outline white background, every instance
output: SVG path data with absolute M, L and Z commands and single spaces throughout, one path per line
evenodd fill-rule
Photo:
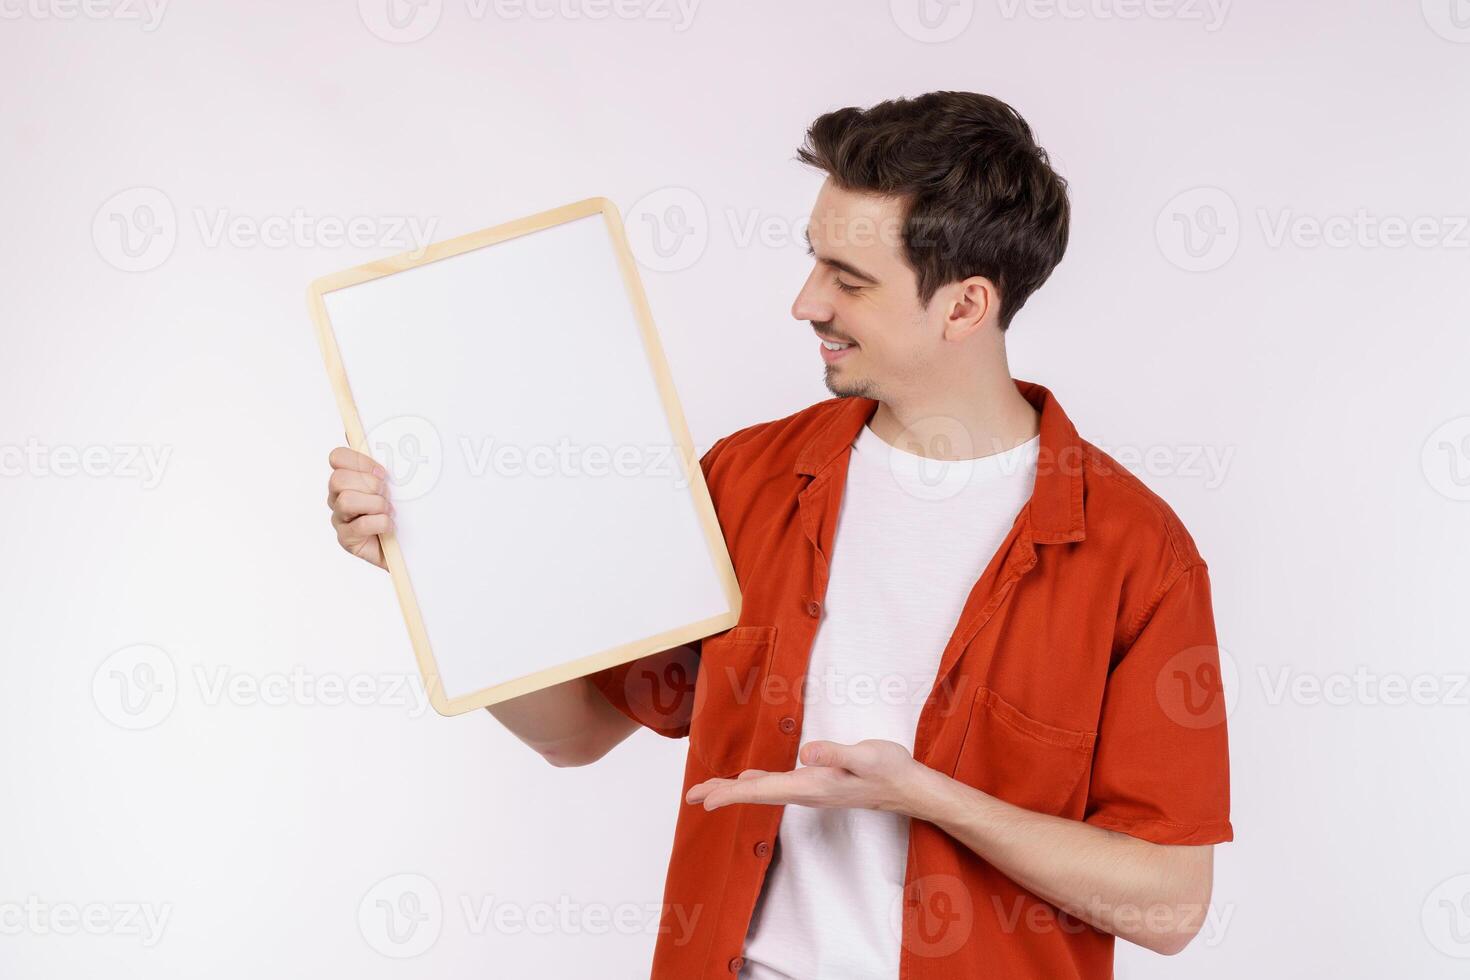
M 646 976 L 679 794 L 684 745 L 641 731 L 596 767 L 553 770 L 482 712 L 446 722 L 398 688 L 413 662 L 386 575 L 338 551 L 324 505 L 327 454 L 342 432 L 306 315 L 304 288 L 313 277 L 413 247 L 395 217 L 443 238 L 599 193 L 622 206 L 697 444 L 826 398 L 815 340 L 788 308 L 809 267 L 799 233 L 819 180 L 791 160 L 806 124 L 823 110 L 947 87 L 989 92 L 1017 106 L 1072 184 L 1074 227 L 1069 256 L 1011 329 L 1014 373 L 1050 385 L 1085 436 L 1124 457 L 1178 510 L 1211 566 L 1221 642 L 1233 667 L 1233 843 L 1217 849 L 1216 922 L 1177 960 L 1119 947 L 1121 977 L 1461 976 L 1470 960 L 1470 859 L 1465 626 L 1470 465 L 1465 221 L 1470 35 L 1448 0 L 1131 5 L 1125 0 L 961 0 L 928 30 L 905 1 L 780 3 L 624 4 L 636 17 L 593 17 L 596 6 L 430 1 L 395 29 L 381 1 L 143 6 L 6 0 L 0 30 L 3 321 L 0 325 L 0 643 L 6 675 L 0 690 L 0 972 L 9 977 Z M 422 898 L 419 931 L 387 935 L 379 902 L 407 894 Z M 133 922 L 128 905 L 169 915 L 160 937 Z M 67 910 L 94 915 L 98 936 L 66 928 Z M 331 240 L 353 218 L 368 230 L 355 246 Z M 350 704 L 322 684 L 360 684 Z

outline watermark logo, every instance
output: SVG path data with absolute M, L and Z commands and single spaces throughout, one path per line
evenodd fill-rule
M 895 484 L 908 495 L 927 501 L 946 500 L 963 491 L 975 479 L 977 471 L 1008 476 L 1013 475 L 1034 460 L 1034 455 L 993 444 L 986 453 L 977 446 L 968 427 L 956 418 L 944 416 L 929 416 L 916 420 L 904 429 L 886 449 L 887 464 Z
M 1470 43 L 1470 0 L 1420 0 L 1424 18 L 1431 29 L 1442 38 L 1457 43 Z
M 563 894 L 552 901 L 511 901 L 491 895 L 476 896 L 460 895 L 459 908 L 467 934 L 478 937 L 492 932 L 502 935 L 528 934 L 545 936 L 604 935 L 613 932 L 622 935 L 671 935 L 673 946 L 685 946 L 691 939 L 703 909 L 702 905 L 693 905 L 626 902 L 612 903 L 576 901 Z
M 1425 478 L 1436 492 L 1449 499 L 1459 501 L 1470 501 L 1470 416 L 1462 416 L 1446 422 L 1434 430 L 1424 444 L 1421 456 L 1421 465 Z
M 1195 929 L 1201 944 L 1214 948 L 1224 942 L 1237 910 L 1233 903 L 1223 905 L 1165 902 L 1143 904 L 1127 902 L 1115 903 L 1095 894 L 1084 899 L 1081 906 L 1087 910 L 1087 920 L 1031 898 L 1020 896 L 1005 901 L 998 894 L 989 897 L 1004 935 L 1059 933 L 1077 935 L 1090 931 L 1089 921 L 1110 924 L 1111 931 L 1133 933 L 1141 931 L 1163 936 L 1180 929 Z
M 251 215 L 235 213 L 228 209 L 195 207 L 191 211 L 201 242 L 210 249 L 226 246 L 241 249 L 260 247 L 281 249 L 290 247 L 338 249 L 343 247 L 392 249 L 407 252 L 414 257 L 422 256 L 431 242 L 438 223 L 436 218 L 423 219 L 409 215 L 356 215 L 349 217 L 310 214 L 302 207 L 295 208 L 288 214 Z
M 911 424 L 900 433 L 886 454 L 890 472 L 896 484 L 906 493 L 921 500 L 934 501 L 949 499 L 964 490 L 970 483 L 976 467 L 975 446 L 968 427 L 954 417 L 930 416 Z
M 1141 477 L 1164 479 L 1183 479 L 1199 482 L 1206 490 L 1215 490 L 1224 485 L 1238 448 L 1232 444 L 1224 446 L 1205 444 L 1178 443 L 1174 444 L 1156 444 L 1147 446 L 1100 444 L 1099 448 L 1127 471 Z M 1104 462 L 1099 462 L 1099 469 L 1112 469 Z
M 102 717 L 124 729 L 141 730 L 162 724 L 171 714 L 181 698 L 187 696 L 192 703 L 210 709 L 302 708 L 318 709 L 386 708 L 400 710 L 415 719 L 425 716 L 432 706 L 429 691 L 419 673 L 318 673 L 298 665 L 287 670 L 260 672 L 240 671 L 227 664 L 194 664 L 182 673 L 168 652 L 149 644 L 137 644 L 112 653 L 98 668 L 93 679 L 93 700 Z
M 1470 874 L 1461 874 L 1443 881 L 1432 890 L 1426 898 L 1421 909 L 1421 922 L 1425 935 L 1432 946 L 1443 955 L 1459 959 L 1470 959 Z
M 700 0 L 464 0 L 462 15 L 475 24 L 490 19 L 502 22 L 591 21 L 598 22 L 613 18 L 620 20 L 668 23 L 675 33 L 683 33 L 692 26 Z M 421 40 L 437 29 L 443 14 L 444 0 L 359 0 L 359 14 L 363 23 L 374 36 L 393 44 L 407 44 Z
M 1251 213 L 1262 244 L 1270 250 L 1327 248 L 1341 250 L 1470 250 L 1470 214 L 1409 214 L 1376 213 L 1367 206 L 1325 214 L 1304 213 L 1289 207 L 1255 207 Z M 1204 187 L 1183 192 L 1166 204 L 1156 220 L 1156 240 L 1166 260 L 1185 271 L 1204 272 L 1221 268 L 1234 257 L 1246 229 L 1234 198 L 1220 188 Z
M 437 487 L 447 466 L 472 479 L 576 479 L 644 479 L 665 483 L 675 491 L 686 490 L 698 465 L 692 453 L 686 453 L 682 446 L 662 443 L 580 443 L 563 436 L 544 442 L 503 440 L 491 434 L 446 432 L 422 416 L 397 416 L 375 424 L 366 435 L 366 452 L 387 471 L 391 500 L 400 503 L 425 497 Z
M 209 668 L 195 664 L 190 672 L 200 701 L 206 707 L 214 708 L 226 705 L 243 708 L 261 706 L 273 708 L 292 706 L 305 708 L 382 707 L 401 709 L 411 718 L 421 718 L 429 709 L 431 700 L 419 674 L 381 673 L 357 673 L 346 675 L 331 673 L 313 673 L 298 665 L 289 670 L 258 674 L 235 671 L 226 664 Z
M 374 884 L 358 905 L 359 930 L 370 947 L 388 958 L 406 959 L 422 955 L 436 943 L 450 919 L 456 930 L 472 937 L 528 934 L 542 936 L 602 935 L 669 935 L 675 947 L 686 945 L 693 937 L 704 906 L 642 902 L 584 902 L 563 894 L 551 900 L 518 901 L 491 894 L 451 894 L 446 901 L 433 881 L 421 874 L 394 874 Z
M 120 191 L 103 203 L 94 216 L 92 228 L 93 242 L 100 256 L 110 265 L 124 272 L 142 272 L 157 268 L 170 257 L 176 245 L 178 234 L 177 214 L 168 196 L 156 188 L 139 186 Z
M 688 269 L 702 257 L 710 239 L 710 222 L 706 206 L 698 194 L 684 187 L 666 187 L 651 192 L 634 203 L 624 216 L 630 246 L 640 265 L 655 272 L 673 272 Z
M 1225 265 L 1234 255 L 1239 245 L 1241 234 L 1239 211 L 1233 198 L 1223 190 L 1215 187 L 1199 187 L 1179 193 L 1165 205 L 1156 219 L 1155 232 L 1158 247 L 1168 261 L 1186 271 L 1197 272 L 1212 271 Z
M 677 647 L 639 660 L 630 665 L 624 679 L 624 696 L 630 710 L 645 724 L 667 729 L 675 729 L 691 723 L 696 702 L 702 707 L 705 699 L 698 697 L 696 679 L 699 668 L 699 656 L 688 647 Z
M 1238 689 L 1238 668 L 1233 657 L 1226 651 L 1215 646 L 1201 645 L 1182 650 L 1165 663 L 1156 677 L 1156 696 L 1161 707 L 1169 719 L 1179 726 L 1190 729 L 1203 729 L 1223 724 L 1233 710 L 1235 702 L 1234 692 Z
M 154 727 L 166 719 L 174 708 L 178 693 L 177 671 L 171 657 L 161 648 L 148 644 L 138 644 L 115 651 L 100 664 L 93 677 L 92 693 L 95 705 L 106 719 L 121 728 L 136 731 Z
M 933 233 L 926 222 L 913 229 L 905 218 L 879 220 L 864 215 L 854 218 L 829 213 L 818 216 L 781 214 L 758 207 L 726 207 L 712 213 L 699 193 L 684 187 L 661 187 L 646 194 L 623 214 L 630 244 L 640 264 L 653 271 L 683 271 L 701 260 L 711 238 L 720 233 L 735 249 L 763 248 L 780 249 L 799 247 L 810 252 L 811 229 L 815 226 L 823 243 L 832 247 L 873 245 L 940 249 L 947 255 L 958 244 Z
M 358 925 L 363 938 L 372 949 L 388 958 L 403 959 L 416 957 L 428 951 L 438 940 L 442 931 L 444 917 L 442 900 L 438 889 L 430 879 L 420 874 L 405 873 L 389 876 L 376 883 L 363 897 L 358 907 Z
M 444 460 L 443 442 L 437 429 L 429 420 L 416 416 L 398 416 L 376 424 L 367 434 L 367 452 L 388 471 L 391 500 L 402 502 L 420 498 L 432 491 L 442 475 Z
M 173 254 L 183 228 L 192 225 L 203 248 L 338 249 L 346 247 L 400 250 L 418 258 L 428 249 L 438 225 L 438 219 L 399 214 L 354 215 L 314 214 L 299 206 L 283 213 L 245 214 L 227 208 L 195 206 L 186 210 L 184 222 L 169 197 L 156 187 L 135 187 L 111 196 L 95 213 L 92 226 L 93 242 L 100 256 L 110 265 L 124 272 L 146 272 L 162 266 Z
M 442 16 L 443 0 L 358 0 L 359 15 L 363 23 L 372 34 L 380 39 L 393 44 L 413 43 L 427 37 L 437 26 Z
M 888 919 L 904 947 L 917 955 L 927 957 L 942 957 L 950 955 L 960 949 L 970 937 L 976 921 L 972 896 L 959 877 L 947 874 L 931 874 L 916 879 L 908 883 L 895 899 Z
M 890 0 L 890 14 L 893 21 L 905 35 L 922 43 L 941 43 L 954 39 L 964 32 L 973 20 L 975 9 L 974 0 Z

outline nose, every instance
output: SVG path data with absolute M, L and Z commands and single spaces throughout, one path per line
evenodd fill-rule
M 820 267 L 815 265 L 794 301 L 791 310 L 793 317 L 798 320 L 811 321 L 820 323 L 830 321 L 834 313 L 830 300 L 824 296 L 819 277 Z

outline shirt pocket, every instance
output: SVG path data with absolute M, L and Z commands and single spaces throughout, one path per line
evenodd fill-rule
M 738 626 L 703 640 L 690 723 L 690 751 L 713 776 L 732 777 L 747 767 L 775 642 L 776 626 Z
M 1080 819 L 1085 808 L 1087 776 L 1091 763 L 1097 733 L 1063 728 L 1036 720 L 989 688 L 981 687 L 976 692 L 953 777 L 994 797 L 1029 810 Z

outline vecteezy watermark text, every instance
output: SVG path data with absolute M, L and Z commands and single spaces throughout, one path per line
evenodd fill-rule
M 153 490 L 160 484 L 172 453 L 172 447 L 140 444 L 50 445 L 32 437 L 22 444 L 0 444 L 0 478 L 23 477 L 43 478 L 48 477 L 138 480 L 144 490 Z
M 299 665 L 281 671 L 242 671 L 226 664 L 194 664 L 182 676 L 172 656 L 160 647 L 144 643 L 122 648 L 105 657 L 94 673 L 92 685 L 93 701 L 101 717 L 130 732 L 151 729 L 166 720 L 176 707 L 182 690 L 205 708 L 387 708 L 402 711 L 414 719 L 424 716 L 432 703 L 420 674 L 316 672 Z
M 282 212 L 244 212 L 225 207 L 195 206 L 187 210 L 199 243 L 205 248 L 328 249 L 351 248 L 393 250 L 420 257 L 431 243 L 438 226 L 438 218 L 392 213 L 343 215 L 313 212 L 298 206 Z M 92 236 L 97 253 L 111 266 L 125 272 L 146 272 L 162 266 L 173 255 L 182 226 L 178 210 L 167 194 L 154 187 L 132 187 L 116 193 L 101 205 L 93 217 Z
M 473 22 L 495 19 L 502 22 L 587 21 L 598 22 L 611 19 L 669 24 L 675 33 L 683 33 L 691 27 L 701 0 L 462 0 L 463 15 Z M 443 18 L 446 0 L 358 0 L 359 16 L 364 26 L 377 38 L 393 44 L 408 44 L 422 40 L 434 32 Z
M 553 900 L 519 901 L 493 895 L 460 894 L 454 902 L 446 903 L 436 883 L 424 874 L 400 873 L 379 880 L 364 894 L 358 905 L 358 925 L 365 942 L 378 953 L 393 959 L 413 958 L 427 952 L 438 941 L 449 915 L 458 913 L 463 930 L 471 936 L 528 934 L 541 935 L 669 934 L 679 947 L 691 940 L 703 906 L 668 905 L 646 902 L 586 902 L 563 895 Z
M 0 901 L 0 936 L 69 936 L 83 934 L 93 936 L 112 936 L 139 939 L 145 948 L 153 948 L 161 940 L 173 910 L 172 903 L 108 902 L 51 902 L 31 894 L 23 901 Z
M 150 33 L 156 30 L 162 22 L 169 0 L 0 0 L 0 20 L 72 21 L 79 20 L 138 23 L 142 31 Z

